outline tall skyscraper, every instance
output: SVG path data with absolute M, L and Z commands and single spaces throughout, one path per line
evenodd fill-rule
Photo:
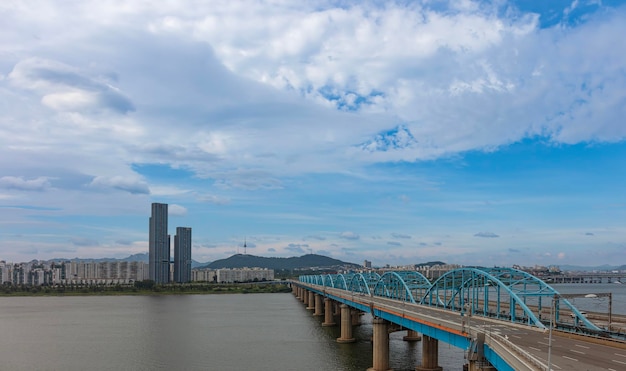
M 177 227 L 174 242 L 174 281 L 177 282 L 182 283 L 191 281 L 191 244 L 192 239 L 191 232 L 191 228 L 187 227 Z
M 151 280 L 158 284 L 169 283 L 170 247 L 170 239 L 168 233 L 168 204 L 152 203 L 152 211 L 149 223 L 149 275 Z

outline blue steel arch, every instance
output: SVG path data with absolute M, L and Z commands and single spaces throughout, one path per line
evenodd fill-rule
M 392 271 L 384 273 L 374 287 L 374 295 L 384 297 L 405 301 L 408 301 L 412 303 L 416 303 L 411 291 L 403 278 L 399 273 L 401 273 Z
M 435 281 L 422 300 L 422 304 L 460 311 L 472 315 L 491 317 L 534 325 L 540 328 L 546 329 L 541 317 L 542 298 L 549 298 L 555 301 L 555 308 L 556 322 L 558 323 L 559 304 L 561 300 L 575 315 L 575 329 L 580 321 L 590 330 L 603 331 L 588 320 L 568 301 L 560 296 L 557 291 L 538 278 L 527 273 L 513 268 L 460 268 L 447 272 Z M 536 314 L 529 306 L 530 304 L 536 308 Z M 517 313 L 517 308 L 521 309 L 521 313 Z M 503 309 L 508 307 L 508 312 Z
M 323 286 L 330 287 L 335 287 L 333 286 L 334 284 L 332 275 L 328 274 L 326 274 L 325 276 L 324 274 Z
M 420 302 L 422 298 L 430 288 L 432 284 L 429 279 L 419 272 L 415 271 L 401 271 L 397 272 L 411 292 L 416 301 Z
M 322 285 L 323 284 L 323 280 L 321 275 L 313 275 L 313 278 L 314 284 L 318 285 Z
M 556 326 L 572 331 L 586 332 L 581 326 L 593 331 L 603 331 L 591 322 L 575 307 L 553 288 L 538 278 L 526 272 L 511 268 L 466 267 L 447 272 L 431 284 L 428 279 L 418 272 L 412 271 L 387 272 L 381 276 L 376 273 L 311 275 L 298 277 L 301 282 L 321 285 L 355 292 L 359 292 L 432 306 L 440 307 L 469 314 L 497 318 L 536 326 L 545 329 L 543 322 L 549 323 L 550 319 L 541 316 L 545 298 L 554 306 L 554 318 Z M 559 322 L 560 309 L 562 305 L 569 308 L 574 317 L 574 326 L 564 322 Z M 521 313 L 517 313 L 517 308 L 521 309 Z M 536 314 L 531 308 L 536 308 Z
M 350 275 L 338 274 L 334 277 L 333 283 L 333 287 L 336 288 L 346 290 L 348 289 L 348 285 L 347 283 L 350 278 L 350 276 L 347 280 L 346 277 Z
M 354 292 L 365 293 L 363 294 L 371 295 L 371 294 L 367 279 L 365 278 L 363 274 L 359 273 L 354 275 L 353 275 L 348 285 L 348 290 Z
M 555 309 L 554 311 L 555 321 L 558 325 L 559 320 L 561 304 L 564 304 L 570 310 L 574 317 L 574 326 L 577 330 L 582 323 L 586 328 L 598 331 L 603 331 L 587 319 L 576 307 L 553 288 L 542 280 L 526 272 L 512 268 L 495 267 L 493 268 L 481 268 L 492 275 L 499 278 L 502 282 L 508 285 L 510 289 L 523 299 L 525 303 L 529 297 L 533 304 L 537 306 L 538 313 L 540 313 L 543 306 L 543 299 L 547 299 L 554 300 Z
M 481 269 L 475 268 L 459 268 L 447 272 L 435 281 L 422 300 L 422 304 L 438 307 L 442 306 L 446 309 L 457 311 L 471 315 L 477 315 L 491 317 L 496 317 L 500 319 L 508 319 L 512 322 L 525 322 L 546 329 L 543 324 L 528 307 L 522 299 L 505 284 L 496 277 Z M 503 296 L 509 299 L 509 312 L 502 311 L 501 300 Z M 489 294 L 496 294 L 495 311 L 490 306 Z M 523 311 L 521 318 L 517 316 L 516 309 L 518 305 Z
M 374 289 L 373 288 L 381 277 L 381 275 L 375 272 L 366 272 L 368 273 L 363 273 L 363 275 L 367 282 L 370 289 Z

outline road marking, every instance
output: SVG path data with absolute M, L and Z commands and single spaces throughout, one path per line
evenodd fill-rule
M 558 369 L 562 369 L 562 368 L 555 364 L 552 364 L 551 366 Z
M 548 346 L 548 344 L 547 343 L 539 342 L 537 343 L 543 345 Z
M 529 346 L 530 349 L 537 351 L 542 351 L 540 349 Z
M 572 352 L 576 352 L 574 353 L 582 354 L 584 355 L 585 353 L 583 352 L 571 349 L 569 350 Z
M 626 355 L 617 353 L 615 353 L 615 355 L 623 357 L 626 357 Z
M 574 361 L 578 362 L 578 360 L 567 356 L 561 356 L 564 358 Z
M 617 363 L 626 365 L 626 362 L 624 362 L 616 360 L 612 360 L 612 361 Z
M 513 335 L 510 336 L 520 339 L 523 338 L 521 336 Z
M 580 347 L 586 349 L 591 349 L 587 346 L 581 345 L 580 344 L 576 344 L 577 347 Z
M 608 368 L 608 371 L 617 371 L 617 370 L 610 368 Z

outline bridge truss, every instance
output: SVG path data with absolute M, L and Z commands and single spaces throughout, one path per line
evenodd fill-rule
M 537 327 L 545 329 L 551 321 L 558 327 L 575 332 L 598 333 L 604 331 L 591 322 L 564 297 L 553 288 L 540 279 L 525 272 L 510 268 L 465 267 L 452 270 L 446 273 L 433 282 L 417 271 L 390 271 L 380 275 L 374 272 L 362 273 L 316 275 L 300 276 L 300 282 L 341 289 L 355 293 L 388 298 L 459 312 L 464 315 L 488 317 Z M 572 323 L 567 325 L 559 319 L 562 308 L 572 314 Z

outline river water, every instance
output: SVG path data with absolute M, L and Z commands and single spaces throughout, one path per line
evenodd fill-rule
M 227 295 L 43 297 L 0 297 L 0 369 L 23 370 L 326 370 L 362 371 L 372 366 L 371 319 L 368 315 L 363 316 L 361 326 L 355 327 L 354 335 L 358 342 L 351 344 L 339 344 L 335 341 L 339 334 L 339 327 L 321 327 L 322 318 L 314 317 L 292 294 L 233 294 Z M 421 360 L 421 343 L 402 342 L 403 331 L 390 336 L 390 366 L 396 370 L 414 370 Z M 626 285 L 575 284 L 554 286 L 561 293 L 586 293 L 613 292 L 613 311 L 626 314 Z M 440 365 L 446 370 L 462 370 L 464 351 L 440 342 L 439 349 Z M 575 304 L 585 310 L 591 310 L 582 300 L 574 299 Z
M 591 294 L 612 293 L 612 313 L 617 314 L 626 315 L 626 284 L 607 283 L 601 284 L 552 284 L 551 286 L 557 291 L 562 294 L 578 294 L 582 296 L 568 299 L 574 306 L 581 310 L 592 312 L 608 313 L 609 299 L 605 297 L 591 298 L 585 298 L 584 295 Z
M 314 370 L 364 370 L 372 365 L 371 320 L 364 315 L 361 326 L 355 327 L 354 335 L 358 341 L 353 344 L 337 344 L 338 327 L 321 327 L 321 318 L 315 317 L 291 294 L 232 294 L 228 295 L 43 297 L 0 297 L 0 369 L 23 370 Z M 421 343 L 409 343 L 402 341 L 403 332 L 393 333 L 390 340 L 391 366 L 397 370 L 413 370 L 421 358 Z M 442 343 L 440 347 L 440 362 L 445 370 L 462 370 L 463 351 Z

